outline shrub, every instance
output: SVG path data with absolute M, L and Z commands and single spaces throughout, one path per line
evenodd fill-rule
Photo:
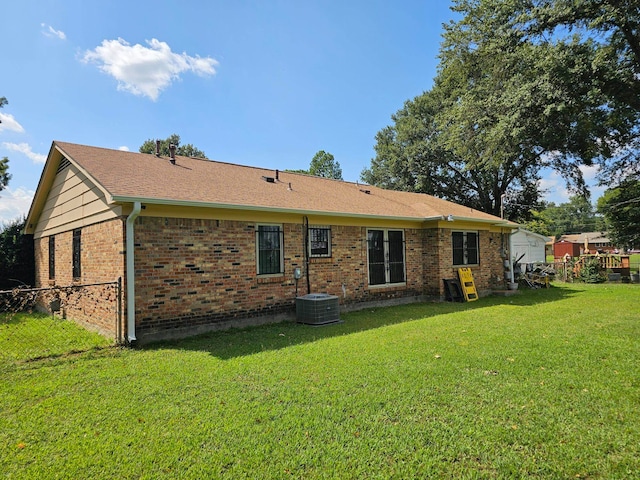
M 605 270 L 601 266 L 599 260 L 596 256 L 591 258 L 586 258 L 583 264 L 580 269 L 578 277 L 579 280 L 585 283 L 601 283 L 607 280 L 606 274 Z

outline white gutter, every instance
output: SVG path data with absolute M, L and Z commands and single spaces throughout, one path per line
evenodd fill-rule
M 266 212 L 286 214 L 328 216 L 371 219 L 374 220 L 388 220 L 421 222 L 437 220 L 443 220 L 447 217 L 443 215 L 437 215 L 429 217 L 422 217 L 418 216 L 412 217 L 369 214 L 331 211 L 313 210 L 252 205 L 246 204 L 237 204 L 181 200 L 137 197 L 121 196 L 110 196 L 111 203 L 143 202 L 150 205 L 194 207 L 201 208 L 216 208 L 230 210 L 251 210 L 261 212 Z M 513 225 L 512 222 L 498 219 L 489 219 L 469 217 L 464 217 L 453 215 L 454 220 L 490 224 L 494 226 L 500 226 L 509 227 Z
M 126 220 L 126 283 L 127 317 L 127 332 L 129 345 L 136 341 L 135 330 L 135 274 L 134 251 L 134 223 L 141 210 L 141 202 L 135 201 L 133 204 L 133 209 Z

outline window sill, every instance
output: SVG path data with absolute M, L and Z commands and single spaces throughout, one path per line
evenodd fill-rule
M 273 275 L 262 275 L 257 277 L 257 283 L 260 284 L 264 284 L 279 283 L 283 282 L 285 278 L 284 274 L 277 274 Z
M 333 261 L 332 257 L 310 257 L 309 259 L 310 263 L 330 263 Z
M 401 282 L 403 283 L 384 284 L 374 285 L 369 285 L 368 288 L 372 290 L 378 290 L 387 289 L 391 290 L 398 289 L 403 289 L 407 287 L 406 282 Z

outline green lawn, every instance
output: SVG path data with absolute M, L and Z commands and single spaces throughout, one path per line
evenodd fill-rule
M 640 323 L 638 311 L 639 284 L 569 284 L 545 290 L 524 290 L 516 297 L 484 298 L 469 304 L 432 303 L 343 314 L 344 324 L 317 328 L 290 323 L 222 333 L 139 350 L 108 349 L 14 365 L 0 370 L 0 471 L 8 478 L 381 478 L 561 478 L 636 479 L 640 468 Z
M 26 314 L 22 313 L 12 314 L 0 313 L 0 366 L 5 362 L 25 361 L 38 358 L 59 356 L 76 351 L 85 351 L 111 345 L 115 343 L 94 332 L 90 332 L 70 321 L 44 314 Z

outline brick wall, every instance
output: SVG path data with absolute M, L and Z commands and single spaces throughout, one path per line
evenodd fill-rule
M 458 266 L 453 266 L 453 251 L 451 238 L 452 230 L 448 229 L 424 230 L 425 260 L 425 294 L 444 296 L 444 285 L 442 279 L 458 279 Z M 501 234 L 484 231 L 479 231 L 479 264 L 470 266 L 473 275 L 476 288 L 479 293 L 485 293 L 495 288 L 504 288 L 503 265 L 503 260 L 500 255 L 501 245 Z
M 55 235 L 55 279 L 49 280 L 49 236 L 34 239 L 36 282 L 36 287 L 57 287 L 78 286 L 73 289 L 65 289 L 66 300 L 63 304 L 63 315 L 90 329 L 96 330 L 110 337 L 114 337 L 118 328 L 116 324 L 117 298 L 115 288 L 107 286 L 83 286 L 89 284 L 115 281 L 121 276 L 124 285 L 124 226 L 122 218 L 107 221 L 81 228 L 81 277 L 74 280 L 72 254 L 73 231 L 62 232 Z
M 284 223 L 284 275 L 258 276 L 256 272 L 256 222 L 148 217 L 138 217 L 135 228 L 136 324 L 138 337 L 174 329 L 195 328 L 223 322 L 293 313 L 296 295 L 307 294 L 303 224 Z M 444 291 L 442 278 L 456 278 L 458 269 L 452 266 L 451 229 L 404 229 L 406 274 L 406 285 L 368 287 L 367 244 L 367 228 L 335 225 L 331 228 L 331 258 L 309 258 L 309 278 L 312 293 L 327 293 L 338 296 L 342 305 L 355 305 L 364 302 L 426 296 L 443 297 Z M 56 277 L 53 282 L 48 280 L 48 236 L 35 240 L 36 274 L 39 286 L 82 284 L 110 281 L 125 277 L 124 220 L 117 219 L 82 228 L 82 278 L 77 280 L 72 279 L 72 231 L 56 234 Z M 482 292 L 503 284 L 502 260 L 500 256 L 500 234 L 480 232 L 480 265 L 472 267 L 477 289 Z M 94 315 L 99 306 L 94 294 L 64 312 L 70 317 L 110 335 L 115 331 L 112 316 Z M 296 283 L 292 274 L 297 266 L 304 274 Z
M 168 329 L 202 325 L 237 318 L 254 317 L 294 311 L 296 295 L 308 294 L 307 289 L 304 250 L 304 225 L 300 224 L 284 224 L 284 275 L 263 277 L 256 274 L 256 223 L 240 221 L 139 217 L 136 224 L 136 311 L 137 333 L 142 337 L 147 333 Z M 368 288 L 366 227 L 332 226 L 332 256 L 328 258 L 311 258 L 309 262 L 309 278 L 312 293 L 327 293 L 339 296 L 343 304 L 423 295 L 422 230 L 405 230 L 407 282 L 404 286 Z M 296 282 L 293 277 L 295 267 L 301 267 L 304 276 Z

